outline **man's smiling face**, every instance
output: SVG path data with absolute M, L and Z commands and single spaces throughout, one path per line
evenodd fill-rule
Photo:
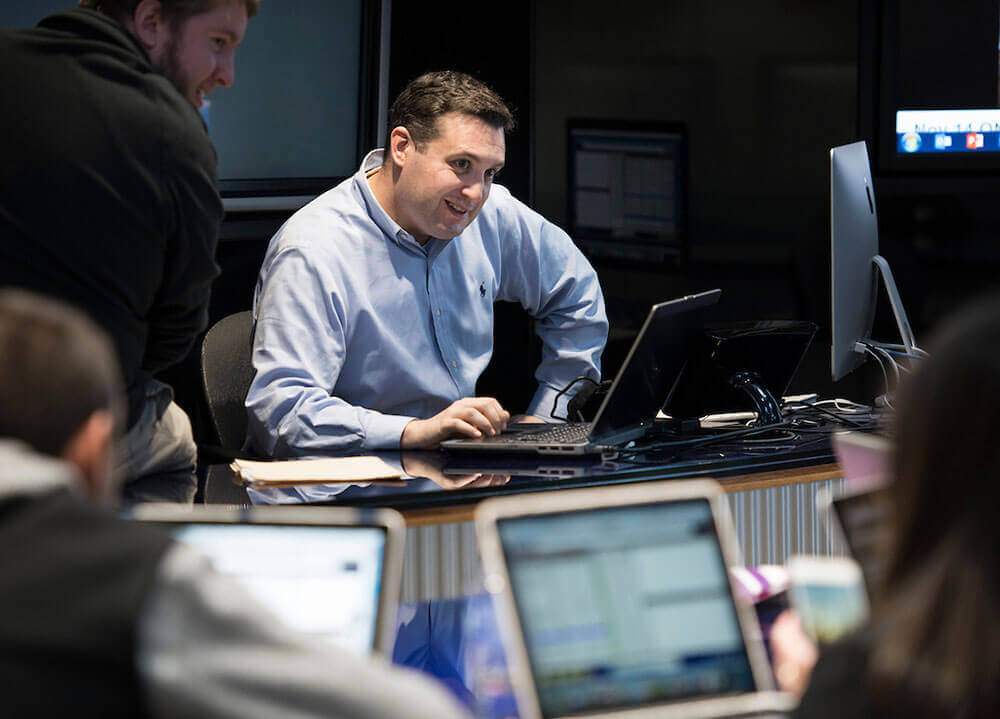
M 407 132 L 402 148 L 396 148 L 400 135 L 393 133 L 392 148 L 387 148 L 400 171 L 393 191 L 394 220 L 422 244 L 430 237 L 449 239 L 458 235 L 474 220 L 488 197 L 494 178 L 505 162 L 505 140 L 503 128 L 494 127 L 475 116 L 457 113 L 448 113 L 438 118 L 436 124 L 437 136 L 417 149 Z
M 167 41 L 151 53 L 151 60 L 194 107 L 200 108 L 206 95 L 210 93 L 218 86 L 228 87 L 233 84 L 235 73 L 235 51 L 243 39 L 248 23 L 246 8 L 243 2 L 221 3 L 207 12 L 194 15 L 182 21 L 177 28 L 169 28 Z

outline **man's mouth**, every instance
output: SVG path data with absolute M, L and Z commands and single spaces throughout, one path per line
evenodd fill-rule
M 446 199 L 445 198 L 444 202 L 448 208 L 453 213 L 458 217 L 465 217 L 469 213 L 469 209 L 464 209 L 458 205 Z
M 200 87 L 195 89 L 195 104 L 197 108 L 203 107 L 207 102 L 206 97 L 211 91 L 211 90 Z

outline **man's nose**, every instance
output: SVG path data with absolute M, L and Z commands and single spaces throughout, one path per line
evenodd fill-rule
M 217 84 L 223 87 L 231 87 L 235 79 L 235 62 L 233 54 L 225 54 L 219 58 L 218 64 L 216 70 L 216 80 Z
M 478 181 L 466 185 L 463 189 L 463 195 L 471 201 L 477 204 L 481 201 L 484 195 L 484 185 L 483 181 Z

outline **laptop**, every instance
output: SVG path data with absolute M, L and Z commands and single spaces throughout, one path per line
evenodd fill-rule
M 442 442 L 441 449 L 456 452 L 483 451 L 573 455 L 598 454 L 643 436 L 654 423 L 657 413 L 670 398 L 702 330 L 702 311 L 718 302 L 722 290 L 716 289 L 653 305 L 628 354 L 592 422 L 538 425 L 493 437 L 455 439 Z
M 855 432 L 838 432 L 832 436 L 833 447 L 845 479 L 843 488 L 834 490 L 824 487 L 817 492 L 816 504 L 819 515 L 825 517 L 829 529 L 844 542 L 849 553 L 859 564 L 869 596 L 876 593 L 884 578 L 888 527 L 889 500 L 887 490 L 889 482 L 891 443 L 887 438 L 874 434 Z
M 475 518 L 487 590 L 493 598 L 521 719 L 576 717 L 699 718 L 779 716 L 793 707 L 792 698 L 774 691 L 772 676 L 752 608 L 738 599 L 728 567 L 741 564 L 724 493 L 716 482 L 704 481 L 641 482 L 632 485 L 552 492 L 487 499 L 477 507 Z
M 885 483 L 890 471 L 890 466 L 892 446 L 890 440 L 881 435 L 851 431 L 836 432 L 832 437 L 832 443 L 837 462 L 843 472 L 846 485 L 853 489 L 879 486 Z
M 399 596 L 404 549 L 405 529 L 401 515 L 389 509 L 359 510 L 350 508 L 286 507 L 216 507 L 146 504 L 133 507 L 128 517 L 169 527 L 176 541 L 189 545 L 208 557 L 215 569 L 241 583 L 248 593 L 288 627 L 363 655 L 376 653 L 391 658 L 395 632 L 395 612 Z
M 850 555 L 860 566 L 865 586 L 869 596 L 876 594 L 884 579 L 886 566 L 886 553 L 889 529 L 888 525 L 889 501 L 887 485 L 869 485 L 859 489 L 847 487 L 841 490 L 831 491 L 827 488 L 821 488 L 816 494 L 816 503 L 819 516 L 824 517 L 830 530 L 844 542 Z

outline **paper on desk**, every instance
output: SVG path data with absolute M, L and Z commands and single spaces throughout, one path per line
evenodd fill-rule
M 230 466 L 243 479 L 256 483 L 316 483 L 361 482 L 384 479 L 398 479 L 403 476 L 399 470 L 394 468 L 379 457 L 366 456 L 330 458 L 275 461 L 264 462 L 237 459 Z

